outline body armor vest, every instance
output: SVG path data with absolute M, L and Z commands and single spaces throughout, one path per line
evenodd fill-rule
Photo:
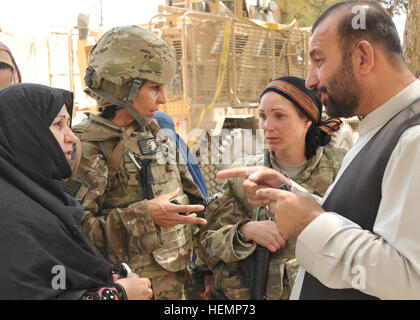
M 82 142 L 96 143 L 103 154 L 109 170 L 107 186 L 106 191 L 100 200 L 100 208 L 104 214 L 116 208 L 126 209 L 132 203 L 171 192 L 180 187 L 181 193 L 176 199 L 183 204 L 189 204 L 189 200 L 186 194 L 182 193 L 182 184 L 177 164 L 161 163 L 171 157 L 170 150 L 177 150 L 166 147 L 160 148 L 161 144 L 168 142 L 157 124 L 153 122 L 141 131 L 134 127 L 122 128 L 99 116 L 90 114 L 89 119 L 74 127 L 74 131 Z M 177 272 L 185 269 L 191 261 L 193 250 L 192 238 L 194 225 L 177 225 L 170 228 L 164 228 L 158 227 L 159 232 L 146 235 L 142 242 L 152 242 L 159 243 L 161 247 L 155 247 L 151 255 L 136 250 L 132 254 L 131 261 L 135 270 L 142 270 L 142 276 L 153 276 L 162 275 L 162 268 L 170 272 Z M 146 192 L 153 193 L 146 197 Z

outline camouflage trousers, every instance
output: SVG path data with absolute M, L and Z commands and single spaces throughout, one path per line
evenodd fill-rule
M 152 287 L 154 295 L 154 300 L 185 300 L 186 298 L 185 287 L 186 289 L 186 283 L 189 276 L 189 273 L 187 269 L 177 272 L 173 272 L 166 275 L 154 277 L 151 280 Z

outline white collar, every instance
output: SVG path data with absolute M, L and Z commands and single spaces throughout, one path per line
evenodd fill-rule
M 360 122 L 359 129 L 359 134 L 360 136 L 364 135 L 378 127 L 383 125 L 390 119 L 399 112 L 419 98 L 420 98 L 420 80 L 417 79 L 409 85 L 383 104 L 371 112 Z

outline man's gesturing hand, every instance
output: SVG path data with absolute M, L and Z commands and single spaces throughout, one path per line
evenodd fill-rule
M 270 200 L 257 195 L 257 190 L 264 188 L 277 188 L 284 184 L 291 186 L 290 180 L 280 173 L 272 169 L 265 167 L 257 166 L 255 167 L 243 167 L 224 170 L 220 171 L 217 175 L 217 177 L 223 179 L 237 177 L 245 179 L 243 186 L 244 191 L 247 196 L 249 203 L 253 206 L 262 206 L 270 204 Z
M 269 208 L 271 213 L 275 214 L 275 221 L 278 229 L 286 238 L 296 239 L 307 225 L 320 215 L 325 212 L 315 198 L 310 194 L 293 189 L 292 192 L 269 188 L 257 190 L 257 195 L 270 201 Z

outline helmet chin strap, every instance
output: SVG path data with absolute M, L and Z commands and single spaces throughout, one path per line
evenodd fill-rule
M 127 100 L 127 104 L 131 107 L 125 106 L 133 117 L 138 121 L 136 116 L 133 113 L 137 114 L 140 118 L 140 116 L 136 110 L 134 109 L 133 104 L 134 101 L 137 93 L 141 88 L 147 81 L 148 80 L 142 79 L 137 79 L 137 78 L 132 81 L 130 89 Z M 148 121 L 152 121 L 153 117 L 142 116 L 142 118 Z
M 137 93 L 146 82 L 148 80 L 134 79 L 132 82 L 128 96 L 127 102 L 122 101 L 111 96 L 104 92 L 97 89 L 93 88 L 93 83 L 92 79 L 93 77 L 93 73 L 95 72 L 91 66 L 89 66 L 86 71 L 85 82 L 87 86 L 93 93 L 109 102 L 109 103 L 126 108 L 129 112 L 141 126 L 145 127 L 146 125 L 144 121 L 152 121 L 153 117 L 140 116 L 140 114 L 134 109 L 133 104 L 135 98 Z

